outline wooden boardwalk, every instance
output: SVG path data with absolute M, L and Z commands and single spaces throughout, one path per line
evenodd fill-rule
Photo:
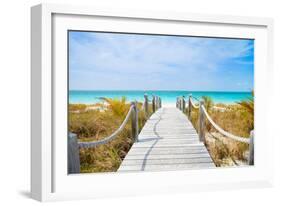
M 117 172 L 138 171 L 148 171 L 181 170 L 207 168 L 213 168 L 215 165 L 210 156 L 203 142 L 206 142 L 205 135 L 205 122 L 207 121 L 220 133 L 226 138 L 249 145 L 248 165 L 254 165 L 254 130 L 252 130 L 249 137 L 245 137 L 237 136 L 226 131 L 216 124 L 209 114 L 204 106 L 204 101 L 200 100 L 199 105 L 193 103 L 191 94 L 189 95 L 188 102 L 188 106 L 186 107 L 187 102 L 184 96 L 177 98 L 176 104 L 176 108 L 162 107 L 162 103 L 161 98 L 157 96 L 153 96 L 152 101 L 152 106 L 153 114 L 147 121 L 139 135 L 138 132 L 138 111 L 137 107 L 138 103 L 136 101 L 132 102 L 129 110 L 121 125 L 110 135 L 102 139 L 88 142 L 79 142 L 76 134 L 69 132 L 68 139 L 68 174 L 80 173 L 80 164 L 79 149 L 84 148 L 94 148 L 107 143 L 118 137 L 131 118 L 132 138 L 135 142 L 122 162 Z M 187 111 L 189 118 L 193 109 L 199 109 L 198 121 L 199 136 L 193 126 L 186 116 L 182 111 Z M 149 103 L 148 95 L 145 93 L 144 98 L 143 109 L 146 114 L 148 113 Z
M 138 137 L 138 142 L 135 142 L 126 156 L 118 170 L 118 172 L 134 171 L 152 171 L 175 170 L 180 170 L 204 168 L 211 168 L 215 166 L 206 148 L 203 143 L 199 141 L 198 134 L 186 116 L 178 108 L 172 108 L 164 107 L 157 110 L 147 121 Z

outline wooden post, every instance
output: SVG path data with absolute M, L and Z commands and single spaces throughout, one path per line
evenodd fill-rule
M 181 96 L 179 100 L 180 104 L 180 109 L 182 112 L 182 100 Z
M 184 114 L 185 112 L 185 100 L 183 96 L 182 98 L 182 110 Z
M 190 120 L 191 117 L 192 107 L 191 100 L 192 96 L 190 93 L 188 103 L 188 116 Z
M 158 96 L 155 96 L 155 107 L 157 111 L 158 109 Z
M 144 94 L 144 107 L 146 116 L 147 118 L 149 114 L 147 113 L 149 113 L 148 108 L 148 95 L 146 94 Z
M 250 138 L 249 149 L 249 155 L 248 164 L 250 165 L 254 165 L 254 130 L 252 130 L 250 134 Z
M 77 140 L 77 135 L 73 133 L 69 133 L 68 136 L 68 174 L 80 173 L 80 161 L 79 152 L 79 148 Z
M 153 96 L 152 103 L 153 114 L 156 110 L 155 103 L 155 96 Z
M 200 101 L 199 106 L 199 139 L 200 141 L 205 143 L 205 116 L 203 110 L 204 102 L 202 101 Z
M 134 106 L 133 108 L 132 117 L 132 136 L 136 143 L 138 140 L 138 114 L 137 105 L 137 101 L 133 102 L 130 104 Z
M 159 106 L 161 109 L 162 105 L 162 101 L 160 97 L 159 98 Z

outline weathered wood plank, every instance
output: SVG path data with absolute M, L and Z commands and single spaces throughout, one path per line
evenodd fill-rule
M 248 161 L 249 165 L 254 165 L 254 131 L 251 131 L 250 136 L 249 151 L 249 159 Z
M 181 158 L 167 159 L 161 158 L 163 159 L 148 159 L 145 161 L 137 159 L 131 160 L 133 159 L 128 160 L 125 162 L 124 162 L 123 166 L 139 166 L 160 165 L 164 165 L 183 164 L 195 164 L 208 163 L 212 163 L 212 160 L 208 157 L 204 157 L 202 158 Z
M 77 135 L 72 133 L 69 133 L 68 136 L 68 174 L 80 173 L 80 166 L 79 149 L 77 139 Z
M 195 142 L 191 141 L 188 143 L 182 144 L 163 143 L 148 143 L 136 144 L 135 147 L 152 147 L 150 148 L 159 147 L 175 147 L 176 149 L 176 147 L 180 148 L 178 147 L 188 146 L 189 144 L 189 143 L 191 144 Z
M 119 171 L 170 171 L 181 170 L 194 169 L 213 168 L 215 167 L 214 163 L 199 163 L 201 164 L 196 163 L 194 164 L 176 164 L 168 165 L 170 164 L 164 165 L 146 165 L 144 168 L 142 165 L 126 166 L 121 165 Z
M 135 142 L 125 158 L 124 159 L 118 171 L 155 171 L 170 170 L 187 169 L 206 168 L 215 167 L 215 166 L 207 150 L 202 142 L 200 142 L 198 134 L 186 116 L 177 108 L 160 108 L 149 118 L 138 137 L 138 142 Z
M 153 147 L 153 149 L 150 148 L 152 147 L 133 147 L 129 152 L 127 156 L 127 157 L 131 155 L 132 154 L 141 153 L 145 154 L 149 152 L 149 154 L 172 154 L 191 153 L 204 153 L 208 154 L 206 148 L 202 147 L 183 147 L 179 146 L 175 147 L 163 146 L 156 146 L 158 147 Z
M 133 138 L 135 141 L 136 143 L 138 140 L 138 117 L 137 102 L 133 102 L 130 104 L 134 106 L 133 108 L 131 125 L 132 129 L 132 134 Z
M 168 153 L 149 154 L 149 159 L 162 159 L 160 158 L 169 159 L 180 159 L 187 158 L 185 159 L 194 158 L 204 158 L 208 157 L 209 159 L 209 154 L 208 154 L 204 152 L 200 153 L 173 153 Z M 143 160 L 145 154 L 137 153 L 130 153 L 130 155 L 125 159 L 128 160 Z M 187 156 L 186 154 L 188 154 L 188 158 Z
M 141 153 L 139 154 L 145 153 L 149 151 L 151 155 L 152 154 L 173 154 L 190 153 L 206 153 L 206 151 L 205 149 L 197 148 L 189 149 L 189 148 L 173 147 L 156 147 L 152 150 L 150 150 L 150 147 L 140 147 L 138 148 L 134 148 L 130 150 L 130 154 L 127 156 L 130 156 L 132 154 Z
M 205 118 L 202 107 L 204 106 L 204 101 L 200 101 L 199 108 L 199 138 L 201 142 L 205 142 Z

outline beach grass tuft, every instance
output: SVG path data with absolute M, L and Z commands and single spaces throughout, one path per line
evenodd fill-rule
M 215 105 L 210 97 L 203 97 L 204 105 L 208 113 L 214 121 L 217 124 L 223 129 L 235 135 L 245 137 L 249 137 L 250 133 L 254 128 L 254 103 L 253 98 L 246 99 L 241 101 L 231 105 L 217 104 Z M 235 141 L 227 138 L 217 132 L 206 119 L 205 125 L 206 137 L 206 145 L 208 150 L 214 161 L 217 166 L 223 166 L 232 165 L 238 161 L 246 164 L 247 156 L 247 152 L 249 147 L 247 144 Z M 199 114 L 199 109 L 193 109 L 191 113 L 191 121 L 198 133 L 199 124 L 198 122 Z
M 78 141 L 94 141 L 102 139 L 110 135 L 120 126 L 129 110 L 130 105 L 125 97 L 117 99 L 101 98 L 101 102 L 89 105 L 85 104 L 69 104 L 69 131 L 78 135 Z M 131 133 L 131 120 L 129 120 L 122 132 L 113 140 L 104 145 L 100 145 L 94 148 L 86 149 L 80 149 L 81 173 L 103 172 L 113 172 L 117 170 L 134 142 Z M 227 104 L 215 104 L 211 97 L 205 96 L 201 98 L 203 99 L 205 108 L 213 120 L 222 128 L 226 131 L 238 136 L 248 137 L 250 133 L 254 128 L 254 104 L 253 97 L 231 105 Z M 218 166 L 226 166 L 239 165 L 239 163 L 246 163 L 247 158 L 248 144 L 237 142 L 227 138 L 217 132 L 206 119 L 205 127 L 206 135 L 206 146 L 214 162 Z M 149 114 L 147 117 L 144 112 L 142 103 L 138 102 L 139 130 L 140 131 L 149 117 L 152 113 L 152 105 L 149 105 Z M 199 109 L 193 109 L 191 113 L 191 122 L 198 132 L 198 127 Z
M 121 124 L 130 108 L 130 104 L 126 102 L 126 98 L 122 97 L 121 99 L 115 99 L 103 98 L 104 103 L 102 104 L 89 105 L 81 104 L 69 104 L 69 131 L 78 135 L 78 141 L 93 141 L 102 139 L 113 133 Z M 84 149 L 80 149 L 80 169 L 82 173 L 103 172 L 110 172 L 117 171 L 122 161 L 128 152 L 133 143 L 131 132 L 131 120 L 129 120 L 122 132 L 113 140 L 104 145 L 100 145 L 94 148 Z M 143 103 L 139 103 L 137 104 L 139 111 L 139 125 L 140 131 L 146 120 L 146 116 L 141 108 Z M 148 111 L 152 111 L 151 104 Z M 88 109 L 93 108 L 95 109 Z

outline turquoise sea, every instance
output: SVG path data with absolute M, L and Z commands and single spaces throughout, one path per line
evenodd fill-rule
M 191 93 L 195 98 L 199 99 L 203 96 L 208 96 L 212 98 L 215 103 L 233 104 L 239 101 L 244 100 L 251 97 L 251 92 L 223 92 L 205 91 L 207 92 L 201 91 L 122 91 L 114 91 L 116 90 L 108 91 L 110 90 L 104 91 L 94 91 L 70 90 L 69 93 L 69 103 L 73 103 L 92 104 L 96 103 L 100 101 L 99 97 L 116 98 L 120 98 L 124 96 L 126 97 L 127 101 L 132 101 L 136 100 L 142 102 L 144 98 L 143 99 L 145 92 L 149 95 L 157 95 L 161 97 L 163 104 L 175 104 L 177 96 L 184 96 L 188 97 Z

